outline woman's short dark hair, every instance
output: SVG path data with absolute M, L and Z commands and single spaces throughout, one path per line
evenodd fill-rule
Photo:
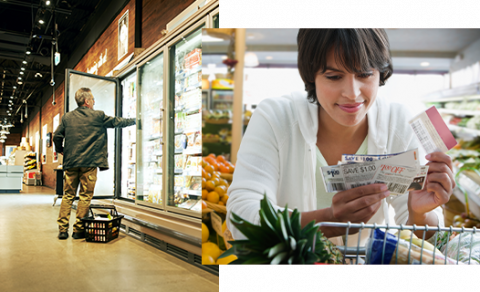
M 301 77 L 305 84 L 305 89 L 308 94 L 308 100 L 313 103 L 319 104 L 316 96 L 315 81 L 316 75 L 320 70 L 322 74 L 326 71 L 327 55 L 332 48 L 336 61 L 344 67 L 351 73 L 367 72 L 373 68 L 377 69 L 380 73 L 380 86 L 384 85 L 386 80 L 391 76 L 393 70 L 389 48 L 389 42 L 385 30 L 381 29 L 300 29 L 297 37 L 298 49 L 298 66 Z

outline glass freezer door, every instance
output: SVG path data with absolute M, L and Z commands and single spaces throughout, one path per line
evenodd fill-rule
M 170 85 L 168 105 L 169 111 L 168 139 L 174 143 L 168 143 L 168 181 L 167 206 L 168 210 L 194 216 L 200 217 L 201 211 L 202 135 L 201 131 L 202 117 L 202 64 L 201 56 L 202 26 L 183 36 L 169 48 L 169 57 Z
M 164 54 L 161 53 L 138 67 L 138 89 L 137 100 L 138 118 L 141 122 L 137 124 L 137 178 L 136 201 L 137 203 L 163 209 L 164 205 L 162 194 L 162 177 L 163 173 L 162 169 L 163 149 L 163 90 Z
M 136 189 L 135 182 L 136 147 L 136 127 L 127 127 L 122 129 L 122 139 L 121 143 L 122 147 L 121 152 L 121 198 L 135 200 Z M 129 75 L 121 80 L 122 90 L 122 117 L 129 118 L 136 118 L 137 101 L 136 87 L 137 75 L 135 70 L 134 73 Z
M 65 112 L 69 112 L 74 110 L 78 107 L 75 101 L 75 92 L 82 87 L 90 88 L 94 96 L 95 100 L 94 110 L 103 110 L 107 116 L 116 116 L 116 101 L 118 100 L 119 88 L 119 83 L 117 79 L 99 76 L 69 69 L 66 70 L 65 105 Z M 116 142 L 118 135 L 115 129 L 107 129 L 108 141 L 108 159 L 109 169 L 104 171 L 98 171 L 97 176 L 97 181 L 94 192 L 94 198 L 112 198 L 115 194 L 115 183 L 118 179 L 115 169 L 115 163 L 119 156 Z

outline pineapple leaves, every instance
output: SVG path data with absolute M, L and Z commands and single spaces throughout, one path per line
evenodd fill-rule
M 288 258 L 288 252 L 283 252 L 278 254 L 277 254 L 270 263 L 271 264 L 280 264 Z
M 231 248 L 227 250 L 221 254 L 218 258 L 219 259 L 232 255 L 236 254 L 233 252 L 235 252 L 235 248 Z
M 265 193 L 264 196 L 264 200 L 263 198 L 260 202 L 261 208 L 264 212 L 266 219 L 267 220 L 272 224 L 270 225 L 274 225 L 277 220 L 277 215 L 275 210 L 268 199 Z
M 269 250 L 268 254 L 268 258 L 272 258 L 276 256 L 278 254 L 282 252 L 286 249 L 287 245 L 283 242 L 282 242 L 280 243 L 279 243 L 270 249 Z
M 230 219 L 233 224 L 247 239 L 243 240 L 230 241 L 233 247 L 222 255 L 221 258 L 234 254 L 239 258 L 230 264 L 312 264 L 316 262 L 339 263 L 342 256 L 333 244 L 325 238 L 314 221 L 309 222 L 303 229 L 301 225 L 301 213 L 296 209 L 290 214 L 287 205 L 283 211 L 276 211 L 265 194 L 263 199 L 260 202 L 260 208 L 259 212 L 260 220 L 260 225 L 255 225 L 245 220 L 233 212 Z
M 244 261 L 243 264 L 267 264 L 271 261 L 269 259 L 262 256 L 258 256 L 251 258 Z
M 290 219 L 292 231 L 292 235 L 296 238 L 298 238 L 300 237 L 301 225 L 300 214 L 297 209 L 293 209 L 295 210 L 293 211 Z
M 291 236 L 289 236 L 289 241 L 290 247 L 292 251 L 295 251 L 296 247 L 296 240 Z
M 288 240 L 288 236 L 287 231 L 286 229 L 284 220 L 282 216 L 279 216 L 277 221 L 277 225 L 276 227 L 278 232 L 281 237 L 282 240 L 286 241 Z
M 318 257 L 315 253 L 311 252 L 308 252 L 306 256 L 305 263 L 308 264 L 313 264 L 318 261 Z

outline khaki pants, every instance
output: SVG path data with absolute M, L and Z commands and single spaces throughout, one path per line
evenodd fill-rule
M 84 229 L 81 219 L 87 215 L 88 210 L 93 194 L 97 178 L 97 167 L 92 167 L 88 168 L 84 167 L 76 167 L 65 170 L 65 177 L 64 194 L 62 200 L 58 221 L 59 227 L 59 232 L 68 232 L 71 208 L 76 195 L 77 189 L 80 182 L 79 199 L 76 215 L 76 221 L 73 227 L 74 232 L 82 232 Z

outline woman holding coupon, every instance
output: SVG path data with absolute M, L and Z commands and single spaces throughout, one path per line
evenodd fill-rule
M 238 155 L 233 182 L 229 189 L 228 218 L 234 213 L 255 224 L 259 224 L 260 201 L 265 192 L 275 208 L 282 209 L 287 203 L 289 208 L 297 208 L 302 214 L 302 226 L 313 220 L 317 222 L 387 223 L 398 224 L 440 226 L 444 225 L 441 205 L 447 202 L 455 185 L 450 157 L 441 152 L 420 155 L 420 164 L 429 166 L 427 180 L 423 190 L 409 192 L 399 196 L 390 196 L 386 184 L 373 184 L 333 193 L 326 193 L 320 167 L 337 164 L 343 154 L 386 154 L 397 153 L 417 148 L 422 152 L 421 145 L 408 123 L 410 119 L 408 111 L 404 106 L 377 97 L 378 87 L 384 85 L 393 72 L 387 35 L 383 29 L 301 29 L 298 34 L 298 68 L 305 85 L 306 92 L 294 93 L 277 98 L 265 99 L 257 108 L 244 135 Z M 344 235 L 345 229 L 326 227 L 321 230 L 329 238 Z M 235 239 L 245 238 L 227 219 L 229 228 Z M 429 232 L 426 237 L 431 237 L 435 232 Z M 357 240 L 348 240 L 355 246 Z

